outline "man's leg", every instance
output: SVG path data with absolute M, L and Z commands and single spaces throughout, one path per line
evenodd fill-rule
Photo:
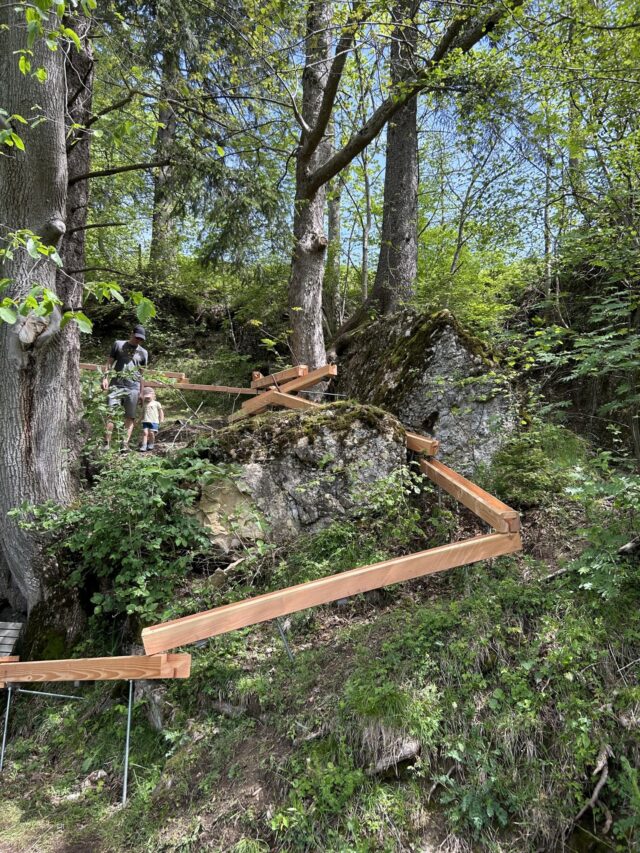
M 111 409 L 118 405 L 122 396 L 120 388 L 112 388 L 107 397 L 107 404 L 110 410 Z M 113 431 L 114 429 L 114 423 L 112 420 L 108 420 L 106 424 L 105 433 L 105 449 L 110 449 Z
M 125 413 L 125 435 L 123 441 L 123 449 L 128 449 L 129 442 L 132 434 L 135 423 L 136 410 L 139 397 L 139 389 L 129 389 L 127 396 L 123 398 Z

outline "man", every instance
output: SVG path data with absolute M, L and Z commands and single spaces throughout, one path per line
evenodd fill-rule
M 125 434 L 121 451 L 127 452 L 129 448 L 129 441 L 135 424 L 136 410 L 140 396 L 141 368 L 146 367 L 148 363 L 148 352 L 140 345 L 146 338 L 144 326 L 137 325 L 133 330 L 128 341 L 116 340 L 111 349 L 110 355 L 105 365 L 102 387 L 105 391 L 110 389 L 108 396 L 108 407 L 112 408 L 120 404 L 125 408 Z M 114 423 L 109 421 L 106 427 L 106 449 L 110 448 Z M 115 374 L 109 382 L 108 374 L 113 369 Z

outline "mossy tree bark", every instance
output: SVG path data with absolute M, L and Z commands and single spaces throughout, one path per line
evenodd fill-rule
M 306 65 L 303 74 L 303 96 L 301 120 L 306 128 L 313 128 L 317 131 L 311 141 L 308 134 L 303 131 L 296 163 L 296 191 L 294 217 L 294 249 L 289 290 L 289 304 L 292 333 L 292 348 L 295 362 L 308 364 L 311 369 L 324 365 L 326 361 L 322 323 L 322 298 L 325 258 L 328 240 L 324 232 L 325 182 L 312 189 L 309 184 L 309 178 L 330 153 L 331 146 L 327 131 L 330 115 L 323 122 L 320 117 L 329 73 L 330 30 L 332 3 L 324 1 L 310 3 L 307 16 Z
M 29 612 L 41 599 L 45 569 L 41 545 L 31 531 L 23 530 L 9 512 L 25 502 L 36 504 L 51 500 L 65 504 L 74 497 L 73 453 L 75 421 L 70 424 L 68 403 L 77 391 L 75 374 L 69 372 L 70 351 L 74 351 L 76 331 L 73 322 L 60 331 L 60 311 L 56 311 L 47 318 L 22 317 L 14 324 L 0 323 L 0 561 L 10 576 L 10 598 Z M 32 126 L 18 125 L 26 150 L 12 149 L 0 159 L 0 223 L 5 234 L 26 228 L 38 235 L 44 244 L 57 246 L 66 229 L 67 207 L 67 157 L 65 147 L 65 50 L 50 51 L 43 39 L 36 39 L 30 59 L 33 68 L 43 67 L 47 74 L 44 83 L 18 69 L 18 51 L 27 51 L 27 32 L 23 12 L 7 4 L 0 6 L 0 78 L 3 84 L 3 105 L 10 113 L 32 118 L 34 105 L 38 105 L 45 120 Z M 36 284 L 47 287 L 65 299 L 66 289 L 60 289 L 54 262 L 44 257 L 36 260 L 23 250 L 16 250 L 13 258 L 2 258 L 0 277 L 8 279 L 5 293 L 21 301 Z M 52 26 L 58 25 L 52 13 Z
M 417 269 L 418 146 L 417 129 L 417 100 L 415 96 L 402 106 L 387 126 L 386 157 L 381 244 L 375 281 L 367 305 L 382 314 L 393 313 L 414 296 Z M 396 26 L 392 39 L 390 65 L 392 84 L 399 87 L 415 70 L 417 31 L 413 20 L 417 12 L 417 4 L 412 0 L 401 0 L 392 11 Z

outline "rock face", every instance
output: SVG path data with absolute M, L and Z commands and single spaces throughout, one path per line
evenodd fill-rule
M 283 543 L 305 532 L 315 532 L 345 514 L 358 500 L 358 491 L 386 477 L 407 463 L 403 428 L 394 417 L 376 408 L 349 403 L 338 403 L 310 412 L 276 412 L 253 418 L 218 432 L 214 442 L 202 449 L 203 454 L 226 472 L 204 487 L 195 513 L 209 530 L 213 543 L 227 552 L 243 542 L 260 538 Z
M 338 390 L 361 402 L 376 405 L 394 414 L 408 427 L 420 433 L 434 436 L 441 441 L 440 458 L 464 473 L 471 473 L 479 463 L 489 463 L 505 439 L 518 423 L 515 397 L 510 383 L 485 345 L 460 327 L 448 311 L 426 316 L 404 310 L 395 315 L 379 319 L 357 329 L 340 345 Z

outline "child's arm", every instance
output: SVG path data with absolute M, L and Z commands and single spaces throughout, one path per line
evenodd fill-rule
M 164 411 L 161 405 L 159 407 L 160 423 L 163 423 L 165 418 Z

